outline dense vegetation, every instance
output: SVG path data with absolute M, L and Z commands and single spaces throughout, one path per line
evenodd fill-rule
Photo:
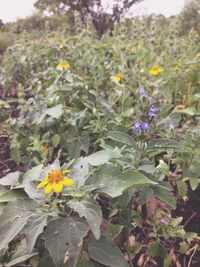
M 182 27 L 184 12 L 181 16 L 167 19 L 162 16 L 155 16 L 131 19 L 120 18 L 120 24 L 114 23 L 108 31 L 100 35 L 94 25 L 92 18 L 88 17 L 84 25 L 79 15 L 75 11 L 72 23 L 70 15 L 46 17 L 38 15 L 10 24 L 0 26 L 2 41 L 0 77 L 0 121 L 0 174 L 0 266 L 79 267 L 98 267 L 102 266 L 119 267 L 133 266 L 144 267 L 164 266 L 199 267 L 200 257 L 199 249 L 200 219 L 199 209 L 200 137 L 199 117 L 200 105 L 200 52 L 199 48 L 200 38 L 198 30 L 192 26 L 183 36 Z

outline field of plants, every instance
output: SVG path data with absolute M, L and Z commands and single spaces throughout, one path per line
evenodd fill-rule
M 200 267 L 200 261 L 200 186 L 200 46 L 200 35 L 193 29 L 183 36 L 178 33 L 178 22 L 176 18 L 169 20 L 158 18 L 141 18 L 122 21 L 113 28 L 112 33 L 108 32 L 99 39 L 90 20 L 84 29 L 80 19 L 76 17 L 74 29 L 60 25 L 58 30 L 52 30 L 47 22 L 43 31 L 24 31 L 16 35 L 0 59 L 0 230 L 0 267 L 107 267 Z

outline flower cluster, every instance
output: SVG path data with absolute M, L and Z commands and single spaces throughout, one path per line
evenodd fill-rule
M 148 98 L 148 96 L 146 90 L 142 87 L 138 89 L 138 91 L 141 97 L 141 100 L 145 102 L 141 105 L 142 107 L 140 111 L 141 113 L 138 120 L 131 128 L 134 132 L 146 132 L 150 130 L 151 130 L 152 127 L 150 125 L 153 119 L 159 118 L 158 117 L 159 108 L 156 106 L 155 105 L 156 100 L 153 98 L 152 97 Z M 144 103 L 146 104 L 144 105 L 143 105 Z

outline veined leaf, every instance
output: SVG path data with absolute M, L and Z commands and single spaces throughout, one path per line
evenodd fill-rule
M 163 139 L 157 139 L 150 141 L 148 144 L 146 149 L 148 150 L 159 149 L 163 149 L 163 148 L 167 149 L 171 149 L 172 148 L 176 149 L 180 148 L 180 146 L 177 142 L 173 140 Z
M 94 166 L 98 166 L 104 164 L 108 162 L 112 159 L 120 158 L 121 156 L 121 154 L 118 148 L 116 148 L 112 150 L 105 150 L 99 151 L 87 157 L 88 162 L 92 165 Z
M 30 218 L 32 213 L 31 208 L 32 210 L 34 206 L 33 202 L 17 201 L 16 202 L 12 202 L 7 205 L 0 217 L 0 241 L 1 239 L 0 246 L 0 250 L 5 248 L 12 239 L 20 232 L 27 222 L 29 218 Z M 33 203 L 33 207 L 31 207 L 32 205 Z
M 92 239 L 89 243 L 89 255 L 91 258 L 92 259 L 106 266 L 113 267 L 127 267 L 129 266 L 127 262 L 125 260 L 123 255 L 119 249 L 112 241 L 108 239 L 104 236 L 103 236 L 98 240 Z
M 57 267 L 69 266 L 70 267 L 74 266 L 75 261 L 77 252 L 82 240 L 87 233 L 89 229 L 88 224 L 83 220 L 77 218 L 73 218 L 69 217 L 71 218 L 61 219 L 62 218 L 52 220 L 47 226 L 45 232 L 45 245 L 49 252 L 56 266 Z M 65 265 L 65 257 L 67 253 L 68 257 Z
M 133 139 L 134 138 L 132 138 L 127 134 L 123 132 L 117 131 L 112 131 L 108 132 L 108 138 L 109 138 L 116 141 L 126 144 L 130 146 L 131 146 L 135 147 L 135 143 Z
M 72 208 L 78 213 L 80 217 L 85 217 L 96 239 L 99 239 L 100 235 L 100 227 L 102 220 L 102 214 L 101 209 L 97 202 L 93 199 L 91 199 L 87 198 L 89 199 L 79 201 L 75 200 L 72 200 L 68 202 L 68 205 Z

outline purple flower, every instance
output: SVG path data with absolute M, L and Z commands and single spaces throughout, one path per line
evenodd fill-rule
M 168 220 L 164 217 L 160 219 L 160 223 L 163 224 Z
M 139 92 L 142 97 L 147 97 L 147 93 L 145 89 L 142 87 L 140 89 L 139 87 Z
M 146 122 L 145 122 L 141 124 L 141 128 L 143 131 L 147 131 L 151 129 L 150 125 Z
M 157 112 L 159 111 L 158 107 L 156 107 L 152 106 L 149 110 L 148 114 L 152 117 L 155 118 L 159 117 L 158 116 Z
M 138 132 L 142 130 L 141 125 L 142 124 L 138 122 L 134 124 L 134 127 L 133 125 L 131 129 L 136 132 Z
M 150 97 L 149 100 L 150 103 L 155 103 L 156 101 L 154 98 Z

